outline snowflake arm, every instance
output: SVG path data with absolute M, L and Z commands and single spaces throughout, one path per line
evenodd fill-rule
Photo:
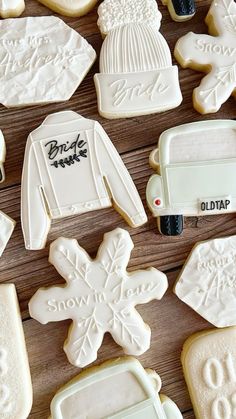
M 202 49 L 206 43 L 210 44 L 210 43 L 214 42 L 215 38 L 209 35 L 204 35 L 204 36 L 196 34 L 190 31 L 187 35 L 185 35 L 178 40 L 175 47 L 174 53 L 176 60 L 180 63 L 183 68 L 191 68 L 196 69 L 197 65 L 199 70 L 202 70 L 211 64 L 211 60 L 207 54 L 202 54 Z
M 100 347 L 101 346 L 104 334 L 101 325 L 97 319 L 96 320 L 95 310 L 93 310 L 90 316 L 86 318 L 82 318 L 78 321 L 73 321 L 71 328 L 70 327 L 68 338 L 65 342 L 64 346 L 64 350 L 71 364 L 76 366 L 82 368 L 88 364 L 96 360 L 97 356 L 97 352 Z
M 138 312 L 134 309 L 130 310 L 126 309 L 126 308 L 120 311 L 116 311 L 115 306 L 110 303 L 111 314 L 111 318 L 109 322 L 110 327 L 109 331 L 117 344 L 123 347 L 124 351 L 127 355 L 133 355 L 138 356 L 142 354 L 149 348 L 150 344 L 151 332 L 149 326 L 144 323 L 141 317 Z
M 133 248 L 133 243 L 128 232 L 125 230 L 117 228 L 114 234 L 114 231 L 105 234 L 104 239 L 102 243 L 99 248 L 97 255 L 97 259 L 105 268 L 108 273 L 113 273 L 117 268 L 121 271 L 125 272 L 130 258 L 130 254 Z
M 62 237 L 53 242 L 50 248 L 49 260 L 54 266 L 63 278 L 64 278 L 68 284 L 76 279 L 81 279 L 89 288 L 89 285 L 86 278 L 87 274 L 87 268 L 91 262 L 91 259 L 83 248 L 81 248 L 76 240 L 71 239 L 67 239 Z
M 143 304 L 155 299 L 159 300 L 162 298 L 168 287 L 168 283 L 166 275 L 154 268 L 149 268 L 151 269 L 137 271 L 133 273 L 128 274 L 128 279 L 125 283 L 123 289 L 123 299 L 131 300 L 134 306 L 138 304 Z
M 66 320 L 70 318 L 70 313 L 73 314 L 69 309 L 63 310 L 64 306 L 64 301 L 69 300 L 71 296 L 71 292 L 68 288 L 61 286 L 53 287 L 46 289 L 43 288 L 38 290 L 31 299 L 29 303 L 29 310 L 31 317 L 37 320 L 42 324 L 46 324 L 50 322 Z M 55 294 L 57 295 L 57 302 L 55 299 Z
M 223 103 L 227 100 L 236 86 L 236 62 L 234 66 L 224 67 L 220 69 L 216 68 L 212 68 L 211 72 L 204 77 L 198 87 L 194 89 L 193 96 L 194 105 L 202 114 L 209 113 L 213 113 L 218 111 Z

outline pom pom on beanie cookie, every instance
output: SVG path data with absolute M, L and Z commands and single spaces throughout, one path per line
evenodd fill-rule
M 156 25 L 157 30 L 159 29 L 162 16 L 158 9 L 157 2 L 154 0 L 104 0 L 102 4 L 99 6 L 98 11 L 99 18 L 98 21 L 98 25 L 102 34 L 106 35 L 112 30 L 120 26 L 126 25 L 132 23 L 143 23 L 149 25 Z

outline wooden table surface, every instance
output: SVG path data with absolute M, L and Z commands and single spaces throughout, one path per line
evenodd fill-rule
M 203 117 L 192 108 L 192 89 L 198 85 L 202 75 L 191 70 L 180 70 L 180 79 L 184 100 L 180 107 L 161 114 L 113 121 L 106 120 L 98 116 L 93 76 L 98 70 L 98 60 L 69 102 L 12 110 L 0 106 L 0 127 L 4 134 L 7 146 L 6 181 L 1 187 L 1 202 L 0 209 L 16 220 L 17 225 L 12 237 L 0 261 L 0 282 L 16 284 L 21 307 L 33 381 L 34 399 L 32 411 L 29 417 L 33 419 L 43 419 L 48 417 L 50 402 L 57 389 L 81 371 L 68 363 L 62 348 L 70 322 L 67 321 L 42 325 L 31 319 L 28 312 L 28 301 L 38 288 L 64 282 L 48 260 L 49 244 L 60 235 L 78 239 L 79 243 L 94 257 L 104 233 L 119 226 L 129 230 L 135 245 L 130 262 L 130 270 L 152 266 L 166 272 L 169 282 L 169 289 L 163 299 L 138 307 L 139 311 L 152 330 L 151 349 L 139 358 L 145 367 L 156 369 L 163 381 L 163 391 L 177 403 L 185 419 L 195 418 L 181 369 L 180 352 L 185 339 L 194 332 L 213 327 L 172 294 L 172 288 L 182 265 L 194 244 L 200 240 L 236 234 L 236 219 L 235 214 L 186 219 L 184 232 L 182 236 L 175 238 L 168 238 L 160 235 L 157 230 L 156 221 L 150 214 L 145 201 L 145 190 L 148 179 L 152 172 L 148 164 L 149 153 L 157 143 L 160 132 L 178 124 L 207 119 L 236 117 L 236 102 L 232 97 L 217 114 Z M 25 145 L 28 134 L 40 124 L 49 113 L 69 109 L 80 112 L 85 117 L 97 120 L 101 123 L 121 155 L 137 186 L 149 217 L 148 224 L 136 229 L 129 228 L 116 211 L 111 208 L 53 222 L 46 249 L 38 251 L 27 251 L 24 247 L 20 223 L 20 187 L 23 158 Z M 208 0 L 198 0 L 196 17 L 186 23 L 176 23 L 172 21 L 166 9 L 160 5 L 163 16 L 161 31 L 166 38 L 172 50 L 178 38 L 191 30 L 201 33 L 208 33 L 204 20 L 210 4 Z M 62 18 L 72 27 L 80 32 L 93 46 L 99 55 L 101 44 L 101 36 L 96 24 L 97 15 L 96 8 L 83 18 Z M 98 355 L 98 363 L 124 353 L 107 334 Z M 26 0 L 25 16 L 51 15 L 51 11 L 34 0 Z

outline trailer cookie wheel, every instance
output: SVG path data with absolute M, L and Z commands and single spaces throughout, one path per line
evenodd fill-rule
M 167 6 L 172 19 L 177 22 L 182 22 L 191 19 L 194 15 L 196 11 L 196 7 L 195 2 L 194 0 L 162 0 L 162 3 Z
M 168 236 L 176 236 L 182 234 L 183 230 L 183 216 L 181 215 L 172 215 L 170 216 L 163 216 L 159 217 L 158 222 L 158 226 L 159 230 L 163 235 Z

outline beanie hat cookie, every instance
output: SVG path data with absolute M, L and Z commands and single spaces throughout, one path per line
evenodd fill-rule
M 177 66 L 172 66 L 171 52 L 164 38 L 159 32 L 161 16 L 155 0 L 139 0 L 135 1 L 127 0 L 104 0 L 98 9 L 99 18 L 98 25 L 102 34 L 105 38 L 100 52 L 100 72 L 94 77 L 98 100 L 98 109 L 100 114 L 109 119 L 136 116 L 160 112 L 177 107 L 183 101 L 179 85 Z

